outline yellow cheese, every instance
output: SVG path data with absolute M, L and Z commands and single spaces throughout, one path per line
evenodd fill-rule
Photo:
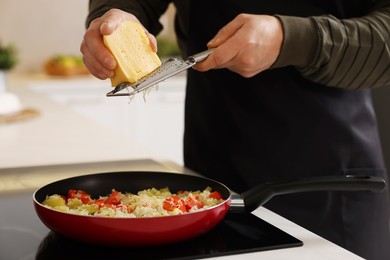
M 105 46 L 109 49 L 115 58 L 117 63 L 117 66 L 115 70 L 115 76 L 111 78 L 112 87 L 114 87 L 123 82 L 135 83 L 143 77 L 151 72 L 160 66 L 161 62 L 157 54 L 152 49 L 150 45 L 149 40 L 141 24 L 135 21 L 125 20 L 120 25 L 111 35 L 105 35 L 103 38 Z

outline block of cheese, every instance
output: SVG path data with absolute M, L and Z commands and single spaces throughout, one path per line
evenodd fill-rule
M 111 35 L 105 35 L 103 38 L 105 46 L 109 49 L 115 58 L 117 63 L 114 77 L 111 78 L 111 85 L 114 87 L 123 82 L 136 83 L 143 77 L 151 72 L 160 66 L 161 62 L 157 54 L 152 49 L 145 31 L 142 25 L 138 22 L 130 20 L 125 20 L 120 25 Z

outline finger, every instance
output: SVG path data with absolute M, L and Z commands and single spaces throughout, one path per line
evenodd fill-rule
M 98 67 L 101 65 L 98 65 L 91 60 L 87 60 L 84 58 L 83 60 L 85 65 L 88 69 L 92 75 L 99 79 L 104 80 L 108 78 L 112 78 L 115 74 L 115 72 L 113 71 L 105 71 L 107 70 L 103 67 Z
M 85 33 L 83 41 L 80 48 L 81 51 L 85 57 L 86 60 L 92 60 L 108 70 L 113 70 L 116 66 L 116 62 L 110 51 L 106 48 L 103 42 L 103 38 L 100 31 L 102 20 L 103 22 L 103 16 L 92 21 L 89 27 Z M 91 64 L 93 63 L 89 62 Z
M 212 69 L 225 68 L 229 63 L 231 61 L 236 57 L 239 51 L 239 46 L 233 44 L 229 41 L 228 41 L 216 48 L 215 49 L 211 55 L 205 60 L 195 65 L 194 68 L 195 69 L 199 71 L 206 71 Z
M 99 32 L 95 30 L 87 30 L 86 34 L 85 32 L 82 48 L 84 48 L 81 50 L 84 55 L 84 53 L 89 55 L 91 55 L 86 58 L 89 59 L 92 57 L 101 65 L 107 69 L 112 70 L 116 67 L 116 63 L 115 59 L 111 53 L 105 46 L 103 42 L 103 39 Z
M 101 23 L 100 30 L 101 35 L 109 35 L 113 33 L 119 25 L 119 24 L 114 23 L 110 21 L 103 21 L 105 22 Z
M 80 49 L 83 54 L 83 59 L 84 63 L 88 69 L 91 73 L 91 74 L 100 79 L 104 79 L 109 78 L 114 76 L 114 71 L 112 70 L 106 69 L 95 57 L 88 49 L 86 46 L 85 42 L 83 41 Z

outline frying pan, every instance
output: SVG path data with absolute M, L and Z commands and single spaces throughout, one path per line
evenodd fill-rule
M 219 223 L 228 212 L 240 212 L 245 211 L 250 212 L 262 205 L 276 195 L 291 193 L 313 191 L 382 191 L 386 185 L 384 179 L 378 177 L 362 176 L 353 176 L 333 177 L 327 176 L 263 183 L 239 195 L 232 192 L 223 184 L 214 180 L 196 176 L 182 174 L 161 172 L 111 172 L 86 175 L 64 179 L 45 185 L 34 192 L 33 197 L 34 206 L 38 216 L 47 227 L 55 232 L 72 239 L 88 243 L 105 245 L 124 246 L 144 246 L 168 244 L 192 238 L 207 232 Z M 45 199 L 47 195 L 58 194 L 66 195 L 69 189 L 78 189 L 85 190 L 95 198 L 109 194 L 113 188 L 122 192 L 136 193 L 141 190 L 153 188 L 160 188 L 168 187 L 173 192 L 180 190 L 187 190 L 191 191 L 202 190 L 207 187 L 211 187 L 213 191 L 217 191 L 224 197 L 224 202 L 213 207 L 201 211 L 171 216 L 140 218 L 116 218 L 78 215 L 57 211 L 46 207 L 41 204 Z

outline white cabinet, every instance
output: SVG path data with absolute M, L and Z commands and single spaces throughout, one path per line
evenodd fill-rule
M 157 159 L 173 161 L 181 165 L 183 164 L 182 153 L 182 146 L 184 120 L 185 77 L 178 76 L 159 84 L 158 89 L 152 91 L 145 96 L 141 93 L 136 95 L 131 101 L 126 97 L 105 97 L 106 93 L 111 90 L 110 81 L 100 81 L 94 78 L 82 79 L 60 80 L 44 80 L 34 81 L 29 84 L 30 88 L 82 114 L 88 118 L 97 122 L 111 129 L 116 133 L 124 138 L 131 138 L 149 150 Z

